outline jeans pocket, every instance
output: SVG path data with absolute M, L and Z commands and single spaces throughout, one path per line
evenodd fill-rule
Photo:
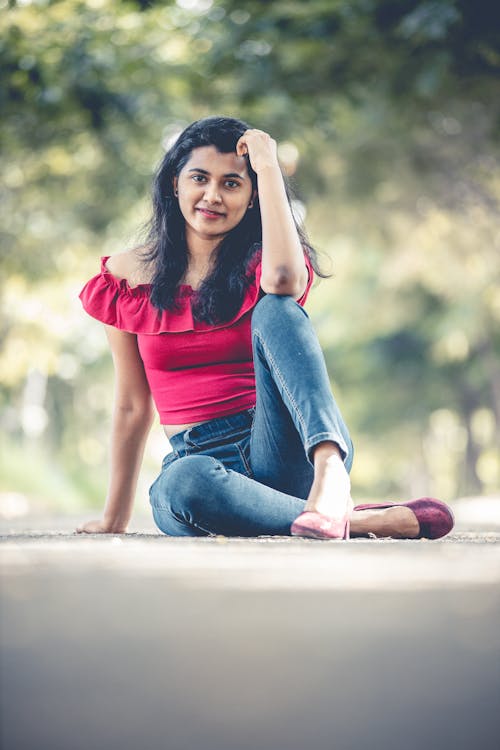
M 250 420 L 248 424 L 236 427 L 223 432 L 206 435 L 203 434 L 199 435 L 195 433 L 186 437 L 185 442 L 187 447 L 203 451 L 210 451 L 220 446 L 229 446 L 244 440 L 250 435 L 251 427 Z

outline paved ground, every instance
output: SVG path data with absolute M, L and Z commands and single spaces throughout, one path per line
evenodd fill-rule
M 382 541 L 320 542 L 286 538 L 174 540 L 155 533 L 148 520 L 137 520 L 135 533 L 126 536 L 84 537 L 70 533 L 78 519 L 12 519 L 4 524 L 2 540 L 3 750 L 157 749 L 178 750 L 297 750 L 418 749 L 461 750 L 498 748 L 500 683 L 500 503 L 492 499 L 458 507 L 456 533 L 442 541 Z

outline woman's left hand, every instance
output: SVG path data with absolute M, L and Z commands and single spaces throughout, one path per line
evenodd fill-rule
M 263 131 L 255 129 L 249 129 L 240 137 L 236 145 L 236 153 L 240 156 L 248 155 L 252 169 L 257 173 L 269 167 L 274 167 L 278 166 L 277 147 L 276 141 L 268 134 Z

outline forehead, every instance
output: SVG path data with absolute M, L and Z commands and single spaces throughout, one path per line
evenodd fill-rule
M 240 175 L 242 178 L 248 177 L 247 164 L 245 157 L 237 155 L 235 152 L 223 153 L 219 152 L 214 146 L 206 146 L 193 149 L 187 162 L 181 171 L 199 168 L 206 171 L 215 176 L 218 176 L 232 173 Z

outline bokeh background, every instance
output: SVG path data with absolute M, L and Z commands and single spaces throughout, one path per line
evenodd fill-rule
M 499 52 L 495 3 L 484 0 L 306 0 L 235 2 L 231 0 L 124 1 L 112 0 L 0 0 L 1 202 L 0 502 L 1 512 L 7 519 L 37 513 L 72 513 L 102 506 L 106 489 L 108 437 L 112 404 L 112 366 L 102 327 L 83 313 L 77 295 L 84 282 L 98 271 L 99 258 L 133 246 L 141 223 L 148 218 L 151 175 L 165 148 L 186 124 L 209 113 L 242 117 L 277 138 L 282 165 L 295 183 L 296 210 L 304 215 L 309 235 L 330 278 L 316 284 L 307 304 L 323 346 L 333 386 L 357 448 L 353 479 L 356 498 L 392 498 L 431 494 L 452 502 L 459 496 L 496 494 L 500 484 L 500 413 Z M 169 446 L 157 423 L 149 439 L 138 495 L 138 510 L 147 512 L 147 488 Z

